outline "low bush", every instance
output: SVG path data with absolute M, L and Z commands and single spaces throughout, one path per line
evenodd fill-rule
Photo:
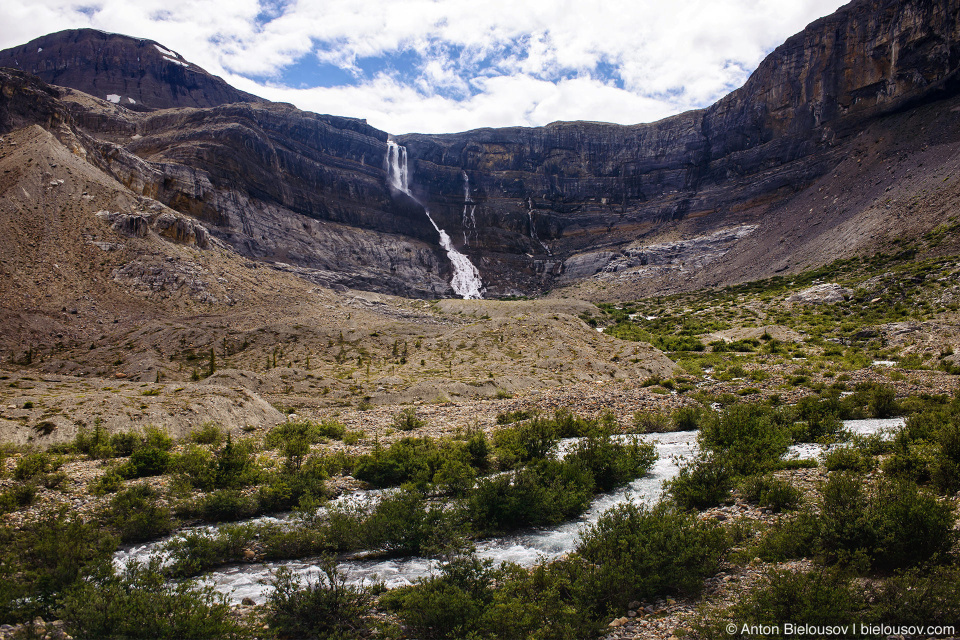
M 176 514 L 182 518 L 196 518 L 209 522 L 219 522 L 234 521 L 253 517 L 261 513 L 259 502 L 254 494 L 246 494 L 236 489 L 219 489 L 192 500 L 188 500 L 180 503 L 176 507 Z
M 700 521 L 693 515 L 662 505 L 650 509 L 628 503 L 609 510 L 595 524 L 584 531 L 575 553 L 594 569 L 589 579 L 591 596 L 610 610 L 624 610 L 630 601 L 670 594 L 696 594 L 701 590 L 704 578 L 716 572 L 729 544 L 721 527 Z
M 693 459 L 682 463 L 676 476 L 665 484 L 665 493 L 682 509 L 704 509 L 716 506 L 731 499 L 730 493 L 735 483 L 735 477 L 730 466 L 724 457 L 706 453 L 700 453 Z
M 950 550 L 955 539 L 953 528 L 956 516 L 949 505 L 941 502 L 909 481 L 883 481 L 871 487 L 861 475 L 846 472 L 832 474 L 824 489 L 821 521 L 820 546 L 828 556 L 841 562 L 851 562 L 862 556 L 875 568 L 887 570 L 908 567 L 928 560 L 936 555 Z
M 432 480 L 440 465 L 440 444 L 430 437 L 416 438 L 407 437 L 394 442 L 387 448 L 377 446 L 372 453 L 360 456 L 355 462 L 353 468 L 353 476 L 376 487 L 396 486 L 408 482 L 424 485 Z
M 160 502 L 160 493 L 147 485 L 136 485 L 115 495 L 102 517 L 118 534 L 122 542 L 128 543 L 145 541 L 166 535 L 176 527 L 170 508 Z
M 786 481 L 778 479 L 768 474 L 766 475 L 748 477 L 741 483 L 740 490 L 744 498 L 748 501 L 776 512 L 796 509 L 800 504 L 802 497 L 801 491 Z
M 79 640 L 124 640 L 237 639 L 249 637 L 249 633 L 232 614 L 232 610 L 225 597 L 209 586 L 202 587 L 190 581 L 171 583 L 160 568 L 158 559 L 145 565 L 132 563 L 119 573 L 107 564 L 88 579 L 79 581 L 64 600 L 63 619 L 70 634 Z
M 171 558 L 171 563 L 167 571 L 173 576 L 178 578 L 195 576 L 202 572 L 226 563 L 237 562 L 244 558 L 244 552 L 256 541 L 269 538 L 274 531 L 271 525 L 236 524 L 225 524 L 212 531 L 200 529 L 180 533 L 165 543 L 164 548 Z
M 320 562 L 321 574 L 317 582 L 304 583 L 287 569 L 282 568 L 277 571 L 270 583 L 273 590 L 268 594 L 266 618 L 271 628 L 280 638 L 315 638 L 321 640 L 344 640 L 366 636 L 373 623 L 367 618 L 373 593 L 370 588 L 347 585 L 345 578 L 337 571 L 335 559 L 326 556 Z
M 498 425 L 506 425 L 511 424 L 532 418 L 537 412 L 533 410 L 517 410 L 498 414 L 496 421 Z
M 1 492 L 0 493 L 0 514 L 16 511 L 32 504 L 36 498 L 37 490 L 35 486 L 31 484 L 15 485 Z
M 595 484 L 591 473 L 579 465 L 550 459 L 538 461 L 514 472 L 480 480 L 467 499 L 467 507 L 470 521 L 477 531 L 486 534 L 505 532 L 527 526 L 556 524 L 585 510 L 592 500 Z
M 671 416 L 672 427 L 676 431 L 690 431 L 698 429 L 700 424 L 708 412 L 703 407 L 692 405 L 688 405 L 676 409 Z
M 827 452 L 824 456 L 824 466 L 830 471 L 849 471 L 866 472 L 876 467 L 876 462 L 874 458 L 863 453 L 860 449 L 853 447 L 846 447 L 845 446 L 835 448 Z
M 698 436 L 698 441 L 702 450 L 712 452 L 720 457 L 734 475 L 739 476 L 751 475 L 769 470 L 776 464 L 792 442 L 791 428 L 793 415 L 789 411 L 758 404 L 735 404 L 703 421 Z
M 161 475 L 167 472 L 170 465 L 171 455 L 167 450 L 151 446 L 145 446 L 135 450 L 126 463 L 118 468 L 118 472 L 126 478 L 136 478 Z
M 399 431 L 412 431 L 426 426 L 426 422 L 419 417 L 415 408 L 410 407 L 401 411 L 394 416 L 392 423 L 393 428 Z
M 19 481 L 27 481 L 57 470 L 63 464 L 62 459 L 58 456 L 52 456 L 48 453 L 44 452 L 37 452 L 27 454 L 18 459 L 15 466 L 13 474 L 14 478 Z
M 633 430 L 637 433 L 665 433 L 673 430 L 673 424 L 669 416 L 661 412 L 651 411 L 637 411 L 632 417 Z
M 861 589 L 856 588 L 847 577 L 834 571 L 821 570 L 807 571 L 773 570 L 766 574 L 759 585 L 745 594 L 730 609 L 717 611 L 694 626 L 698 635 L 711 640 L 718 640 L 722 638 L 755 637 L 751 629 L 762 628 L 763 638 L 792 638 L 796 636 L 786 624 L 824 626 L 849 625 L 855 629 L 857 624 L 863 622 L 867 604 Z
M 189 434 L 189 440 L 194 443 L 219 447 L 222 443 L 225 436 L 222 428 L 214 422 L 209 421 L 203 423 L 196 429 Z
M 408 556 L 433 556 L 458 546 L 458 541 L 464 536 L 458 531 L 462 518 L 454 511 L 428 502 L 424 493 L 415 489 L 403 489 L 382 497 L 363 522 L 362 537 L 366 547 L 379 550 L 389 555 Z
M 41 518 L 18 529 L 6 527 L 0 528 L 0 624 L 23 622 L 39 616 L 49 619 L 58 610 L 65 590 L 76 583 L 92 566 L 107 559 L 116 548 L 117 540 L 106 532 L 96 523 L 90 523 L 79 517 L 71 517 L 65 509 L 44 513 Z
M 642 443 L 635 436 L 625 441 L 615 441 L 608 435 L 581 438 L 566 455 L 565 462 L 576 465 L 586 470 L 592 477 L 595 491 L 606 492 L 633 480 L 647 472 L 657 459 L 656 447 L 651 443 Z

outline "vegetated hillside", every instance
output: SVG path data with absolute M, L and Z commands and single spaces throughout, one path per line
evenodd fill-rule
M 537 128 L 486 129 L 447 135 L 398 137 L 408 148 L 413 193 L 479 268 L 489 295 L 530 294 L 625 272 L 624 296 L 669 284 L 686 287 L 748 279 L 828 261 L 841 252 L 873 252 L 877 239 L 857 232 L 887 204 L 885 191 L 845 188 L 850 181 L 877 186 L 894 152 L 902 173 L 948 172 L 957 135 L 951 110 L 957 89 L 958 2 L 857 0 L 811 25 L 774 51 L 743 86 L 711 107 L 649 124 L 624 126 L 595 123 L 557 123 Z M 77 127 L 101 142 L 104 168 L 136 191 L 204 221 L 212 233 L 249 257 L 297 265 L 316 281 L 422 298 L 449 295 L 450 265 L 420 205 L 388 188 L 385 167 L 387 135 L 356 119 L 308 114 L 284 105 L 256 102 L 228 105 L 215 93 L 198 108 L 134 112 L 124 106 L 67 92 L 57 96 Z M 154 43 L 109 35 L 110 63 L 102 73 L 114 83 L 135 77 L 132 61 L 142 47 L 162 54 Z M 96 32 L 61 32 L 31 55 L 27 70 L 58 67 L 43 56 L 53 42 L 95 51 L 105 36 Z M 70 82 L 87 91 L 95 56 L 70 57 L 70 69 L 88 69 Z M 933 209 L 894 233 L 920 234 L 937 225 Z M 901 197 L 914 198 L 932 187 L 906 184 Z M 823 200 L 821 189 L 853 195 L 838 203 Z M 665 278 L 648 279 L 650 266 L 667 266 Z M 187 68 L 163 53 L 155 64 Z M 710 259 L 689 259 L 706 247 Z M 682 263 L 696 266 L 675 278 Z M 703 275 L 687 282 L 690 270 Z M 823 240 L 843 236 L 843 244 Z

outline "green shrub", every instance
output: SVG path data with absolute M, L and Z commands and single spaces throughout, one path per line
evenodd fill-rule
M 820 398 L 813 396 L 808 396 L 801 399 L 794 408 L 796 415 L 797 421 L 793 426 L 793 437 L 796 442 L 822 442 L 836 440 L 842 430 L 842 424 L 841 417 L 846 413 L 838 399 L 832 397 Z
M 415 408 L 409 407 L 394 415 L 392 424 L 393 428 L 399 431 L 412 431 L 426 426 L 426 422 L 419 417 Z
M 225 444 L 216 454 L 215 486 L 219 488 L 241 488 L 256 483 L 259 478 L 259 470 L 253 459 L 253 440 L 244 440 L 234 443 L 229 432 Z
M 876 465 L 876 461 L 870 456 L 866 455 L 856 448 L 852 447 L 837 447 L 827 452 L 824 456 L 824 465 L 830 471 L 850 471 L 865 472 L 873 469 Z
M 505 532 L 528 526 L 557 524 L 568 518 L 583 512 L 591 502 L 595 485 L 591 473 L 580 465 L 548 459 L 538 461 L 514 472 L 480 480 L 475 489 L 466 500 L 470 521 L 478 531 L 485 533 Z
M 676 409 L 671 416 L 671 420 L 674 430 L 679 431 L 690 431 L 698 429 L 701 421 L 707 413 L 705 409 L 699 406 L 688 405 Z
M 756 546 L 751 549 L 751 553 L 768 562 L 781 562 L 786 560 L 811 556 L 818 552 L 822 526 L 819 515 L 807 510 L 803 510 L 789 517 L 778 520 L 776 524 L 765 533 Z
M 37 490 L 35 486 L 31 484 L 12 486 L 0 493 L 0 514 L 16 511 L 32 504 L 36 497 Z
M 55 457 L 45 452 L 37 452 L 22 456 L 16 463 L 13 474 L 15 479 L 19 481 L 25 481 L 33 479 L 57 469 L 62 465 L 62 461 L 59 457 Z
M 447 550 L 451 546 L 456 547 L 461 536 L 458 532 L 458 514 L 439 505 L 430 504 L 423 493 L 415 489 L 404 488 L 396 492 L 382 497 L 364 521 L 362 534 L 366 547 L 380 550 L 390 555 L 414 555 L 431 556 Z
M 536 414 L 536 410 L 517 410 L 498 414 L 495 422 L 499 425 L 506 425 L 511 424 L 532 418 Z
M 596 602 L 611 610 L 624 610 L 630 601 L 670 594 L 696 594 L 701 590 L 704 578 L 716 572 L 727 549 L 726 536 L 720 527 L 700 521 L 694 516 L 663 505 L 650 509 L 629 503 L 609 510 L 583 532 L 576 552 L 593 570 L 589 580 L 589 592 Z
M 420 580 L 415 586 L 389 591 L 379 598 L 382 605 L 396 612 L 413 636 L 426 639 L 458 638 L 483 637 L 482 618 L 492 604 L 497 583 L 503 586 L 504 571 L 492 568 L 492 561 L 468 557 L 456 557 L 441 568 L 440 575 Z
M 493 435 L 494 447 L 499 464 L 503 468 L 513 468 L 531 461 L 545 458 L 554 455 L 560 438 L 555 421 L 537 416 L 528 421 L 520 423 L 513 427 L 499 429 Z
M 47 619 L 57 610 L 64 591 L 80 579 L 86 570 L 101 561 L 106 560 L 116 547 L 117 540 L 102 530 L 99 524 L 88 523 L 79 517 L 70 517 L 65 509 L 44 513 L 41 518 L 18 529 L 4 527 L 0 529 L 0 624 L 20 622 L 32 619 L 39 615 Z
M 829 556 L 842 561 L 852 561 L 859 555 L 867 558 L 874 567 L 887 570 L 913 566 L 950 549 L 956 536 L 952 529 L 956 518 L 949 504 L 939 502 L 934 496 L 919 489 L 914 483 L 907 481 L 885 481 L 873 488 L 872 496 L 868 498 L 863 477 L 852 473 L 834 473 L 824 488 L 820 545 Z
M 101 459 L 113 457 L 116 455 L 113 449 L 110 445 L 110 437 L 102 426 L 98 422 L 92 433 L 84 429 L 80 430 L 75 438 L 72 446 L 77 452 L 86 454 L 95 459 Z
M 97 496 L 118 491 L 121 487 L 124 479 L 122 475 L 115 470 L 107 470 L 90 488 L 90 492 Z
M 252 517 L 260 513 L 259 504 L 255 495 L 248 495 L 236 489 L 219 489 L 209 493 L 205 494 L 194 500 L 181 503 L 177 507 L 178 516 L 189 518 L 194 517 L 210 522 L 235 521 Z
M 363 431 L 346 431 L 343 435 L 342 440 L 345 445 L 353 446 L 366 437 Z
M 329 420 L 316 424 L 316 432 L 319 437 L 324 438 L 329 438 L 337 440 L 343 439 L 347 432 L 345 426 L 336 420 Z
M 830 570 L 808 571 L 773 570 L 767 573 L 760 585 L 746 593 L 728 611 L 716 611 L 704 621 L 695 624 L 695 629 L 702 637 L 714 640 L 723 638 L 752 637 L 761 634 L 749 633 L 749 628 L 763 627 L 763 638 L 792 638 L 797 636 L 789 631 L 787 624 L 828 626 L 847 625 L 854 627 L 864 620 L 863 613 L 867 606 L 862 591 L 852 585 L 850 579 Z M 748 633 L 742 633 L 747 627 Z
M 579 466 L 589 472 L 593 480 L 595 491 L 607 492 L 645 474 L 652 466 L 657 459 L 657 453 L 655 445 L 651 443 L 642 443 L 635 437 L 625 442 L 614 441 L 608 436 L 591 436 L 580 439 L 567 454 L 565 462 Z
M 277 472 L 262 475 L 263 484 L 258 491 L 259 510 L 267 512 L 274 512 L 288 510 L 299 505 L 303 502 L 320 501 L 327 498 L 326 480 L 329 476 L 324 460 L 317 457 L 310 457 L 298 468 L 293 469 L 288 466 Z
M 886 385 L 875 385 L 871 391 L 868 403 L 868 408 L 873 418 L 887 418 L 896 415 L 899 411 L 899 407 L 896 401 L 896 394 L 894 388 Z
M 949 552 L 957 535 L 953 529 L 956 517 L 950 505 L 939 501 L 933 495 L 921 490 L 912 482 L 881 482 L 869 510 L 869 520 L 876 537 L 875 545 L 872 552 L 874 566 L 881 569 L 894 569 L 912 566 L 928 560 L 937 554 Z
M 201 530 L 193 530 L 181 533 L 170 539 L 163 547 L 172 560 L 168 570 L 171 575 L 178 578 L 194 576 L 223 564 L 242 561 L 245 552 L 255 541 L 267 540 L 274 531 L 270 525 L 236 524 L 224 524 L 213 531 Z
M 249 637 L 248 633 L 232 614 L 232 610 L 225 597 L 209 586 L 202 587 L 188 581 L 171 583 L 160 568 L 158 559 L 146 565 L 131 563 L 119 574 L 107 565 L 89 579 L 78 582 L 65 599 L 62 615 L 69 633 L 77 639 L 124 640 L 237 639 Z
M 131 432 L 121 432 L 111 435 L 109 441 L 109 447 L 112 451 L 114 456 L 130 456 L 135 450 L 141 446 L 143 441 L 137 433 Z
M 216 465 L 214 455 L 204 448 L 194 445 L 190 445 L 178 456 L 172 459 L 170 466 L 174 474 L 176 483 L 188 489 L 196 489 L 204 491 L 214 490 L 216 483 Z
M 741 476 L 751 475 L 771 469 L 786 451 L 792 440 L 791 431 L 792 415 L 783 410 L 774 409 L 760 404 L 736 404 L 702 422 L 698 438 L 701 450 L 714 452 L 728 466 L 731 474 Z
M 320 560 L 322 574 L 317 582 L 304 584 L 286 568 L 278 569 L 270 583 L 273 589 L 267 599 L 267 620 L 270 626 L 280 637 L 295 638 L 316 638 L 320 640 L 345 640 L 365 636 L 371 624 L 367 617 L 373 595 L 369 588 L 348 586 L 344 577 L 338 573 L 335 560 L 329 556 Z
M 921 622 L 926 625 L 955 625 L 960 618 L 960 589 L 956 589 L 960 581 L 960 569 L 953 567 L 922 565 L 895 574 L 870 591 L 870 598 L 873 604 L 871 619 L 890 625 L 915 625 Z
M 760 476 L 752 476 L 745 479 L 741 484 L 740 490 L 744 498 L 748 501 L 776 512 L 795 509 L 800 503 L 802 495 L 798 489 L 789 483 L 767 474 Z
M 440 445 L 430 437 L 416 438 L 407 437 L 395 442 L 385 449 L 378 445 L 373 452 L 359 457 L 354 464 L 353 476 L 376 487 L 396 486 L 406 482 L 411 482 L 423 485 L 431 481 L 440 467 Z
M 136 449 L 126 463 L 119 468 L 120 473 L 127 478 L 136 478 L 161 475 L 167 472 L 171 459 L 170 453 L 164 449 L 148 446 Z
M 892 447 L 892 455 L 883 461 L 882 468 L 885 474 L 891 477 L 923 483 L 929 481 L 931 477 L 931 467 L 938 455 L 935 446 L 923 440 L 915 442 L 910 440 L 908 432 L 901 430 L 894 439 Z
M 174 446 L 174 441 L 166 432 L 159 428 L 147 425 L 143 432 L 143 446 L 146 448 L 153 448 L 165 451 L 169 451 Z
M 682 463 L 676 476 L 665 484 L 665 491 L 678 506 L 684 509 L 704 509 L 716 506 L 730 499 L 730 492 L 734 485 L 734 475 L 730 466 L 725 457 L 701 452 L 693 459 Z
M 222 428 L 214 422 L 209 421 L 203 423 L 196 429 L 190 433 L 189 440 L 197 444 L 210 445 L 218 448 L 223 441 L 224 437 L 224 433 Z
M 673 426 L 671 422 L 670 417 L 663 413 L 652 411 L 638 411 L 632 416 L 633 430 L 637 433 L 663 433 L 671 431 Z
M 160 503 L 160 493 L 147 485 L 136 485 L 116 494 L 103 515 L 103 519 L 117 531 L 122 542 L 127 543 L 144 541 L 164 536 L 174 529 L 176 524 L 168 507 Z

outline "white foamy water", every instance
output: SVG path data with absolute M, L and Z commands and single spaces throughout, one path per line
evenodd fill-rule
M 844 428 L 857 435 L 873 435 L 878 434 L 889 437 L 905 425 L 905 419 L 899 416 L 898 418 L 847 420 L 843 422 Z M 800 443 L 791 446 L 783 458 L 788 459 L 814 459 L 832 449 L 850 445 L 847 443 L 839 443 L 835 445 L 822 445 L 814 443 Z
M 483 287 L 479 272 L 466 255 L 455 249 L 448 234 L 436 224 L 427 208 L 409 190 L 409 173 L 406 149 L 392 141 L 387 141 L 386 167 L 388 182 L 391 187 L 405 194 L 422 206 L 428 219 L 440 236 L 440 244 L 445 251 L 453 267 L 454 274 L 450 284 L 457 295 L 465 299 L 481 299 Z M 467 183 L 467 198 L 469 198 L 469 187 Z

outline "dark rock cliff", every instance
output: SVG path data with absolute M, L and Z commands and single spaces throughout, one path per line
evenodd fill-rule
M 877 119 L 957 94 L 960 87 L 960 0 L 858 0 L 816 22 L 771 53 L 744 86 L 712 106 L 653 123 L 628 126 L 587 122 L 554 123 L 545 127 L 485 129 L 446 135 L 407 134 L 396 139 L 409 150 L 413 194 L 428 206 L 438 223 L 479 268 L 490 293 L 530 293 L 641 259 L 636 243 L 657 242 L 667 230 L 688 238 L 739 225 L 762 226 L 770 211 L 831 170 L 844 158 L 848 141 Z M 213 233 L 249 256 L 284 262 L 309 271 L 316 280 L 412 295 L 448 295 L 450 266 L 420 205 L 389 191 L 384 163 L 387 134 L 355 119 L 313 114 L 243 95 L 149 41 L 80 30 L 64 32 L 0 53 L 0 65 L 12 59 L 42 78 L 103 97 L 122 96 L 111 105 L 8 73 L 0 109 L 0 118 L 11 124 L 28 120 L 31 100 L 39 123 L 62 128 L 65 117 L 93 151 L 90 157 L 131 189 L 205 221 Z M 198 107 L 135 112 L 141 107 Z

